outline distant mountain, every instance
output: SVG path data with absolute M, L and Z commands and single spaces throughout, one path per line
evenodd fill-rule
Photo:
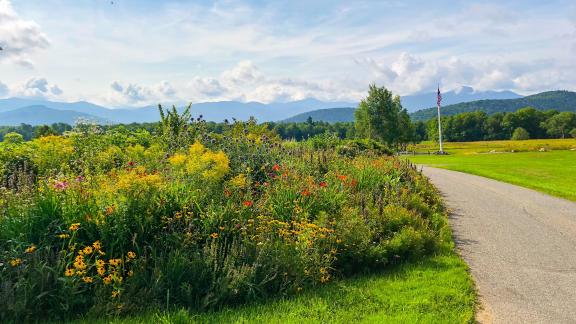
M 500 112 L 512 112 L 522 108 L 530 106 L 540 110 L 547 110 L 554 109 L 560 111 L 569 111 L 576 112 L 576 92 L 564 91 L 550 91 L 515 99 L 491 100 L 482 100 L 445 106 L 441 110 L 443 116 L 452 115 L 465 112 L 479 111 L 483 111 L 489 114 Z M 437 107 L 424 109 L 411 114 L 412 120 L 426 120 L 437 117 Z
M 283 103 L 274 103 L 266 104 L 255 102 L 249 102 L 245 103 L 233 101 L 211 102 L 192 104 L 192 112 L 195 117 L 202 115 L 205 120 L 218 122 L 228 119 L 246 120 L 253 115 L 259 121 L 279 121 L 294 115 L 314 110 L 327 108 L 356 106 L 356 103 L 344 102 L 325 102 L 313 99 Z M 157 105 L 138 108 L 127 108 L 111 109 L 86 102 L 63 103 L 37 99 L 15 98 L 8 99 L 0 99 L 0 113 L 11 111 L 24 107 L 35 106 L 42 106 L 48 109 L 73 111 L 83 114 L 87 114 L 112 123 L 153 122 L 160 120 Z M 186 104 L 177 104 L 180 111 Z M 6 124 L 4 120 L 0 117 L 0 125 Z
M 342 122 L 350 122 L 354 121 L 354 113 L 357 108 L 329 108 L 327 109 L 321 109 L 308 112 L 296 115 L 287 119 L 283 120 L 283 122 L 305 122 L 311 117 L 313 121 L 322 121 L 331 123 Z
M 464 86 L 457 89 L 442 93 L 442 102 L 444 106 L 455 104 L 480 100 L 491 99 L 512 99 L 521 98 L 522 96 L 510 91 L 475 91 L 472 87 Z M 401 98 L 402 105 L 410 112 L 414 112 L 420 109 L 424 109 L 435 105 L 437 98 L 437 92 L 432 92 L 423 94 L 403 96 Z
M 50 124 L 54 123 L 61 122 L 73 125 L 79 119 L 87 120 L 97 122 L 103 124 L 108 123 L 106 120 L 89 114 L 68 110 L 59 110 L 37 105 L 33 106 L 24 107 L 0 113 L 0 125 L 7 126 L 19 125 L 23 123 L 34 125 Z

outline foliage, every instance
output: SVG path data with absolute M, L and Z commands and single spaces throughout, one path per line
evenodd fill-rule
M 255 120 L 222 125 L 219 133 L 209 131 L 209 124 L 201 120 L 190 120 L 175 109 L 164 115 L 157 137 L 145 130 L 82 124 L 62 136 L 49 135 L 27 142 L 5 142 L 0 144 L 1 187 L 0 192 L 0 292 L 0 321 L 63 318 L 93 314 L 113 315 L 168 305 L 210 310 L 226 305 L 262 300 L 274 295 L 289 295 L 356 273 L 382 269 L 405 260 L 417 260 L 430 253 L 450 247 L 451 242 L 444 211 L 437 193 L 424 177 L 409 163 L 381 155 L 387 148 L 373 141 L 343 141 L 336 135 L 326 135 L 302 143 L 284 142 L 265 125 L 258 125 Z
M 395 146 L 410 142 L 413 137 L 414 130 L 407 112 L 401 105 L 399 96 L 394 96 L 392 92 L 383 87 L 380 88 L 373 84 L 369 88 L 368 96 L 360 102 L 359 106 L 355 113 L 355 127 L 357 137 L 370 139 L 380 141 L 390 146 Z
M 517 127 L 514 131 L 511 138 L 513 140 L 526 140 L 530 138 L 530 135 L 527 130 L 521 127 Z
M 544 111 L 540 111 L 530 107 L 526 107 L 510 113 L 498 113 L 489 116 L 485 113 L 481 111 L 463 113 L 455 115 L 442 117 L 442 124 L 443 136 L 446 141 L 471 141 L 508 139 L 512 137 L 514 130 L 521 127 L 529 133 L 530 138 L 562 138 L 566 137 L 571 129 L 576 126 L 576 113 L 570 112 L 565 112 L 559 113 L 554 110 Z M 438 134 L 437 119 L 431 119 L 427 124 L 428 139 L 438 139 Z

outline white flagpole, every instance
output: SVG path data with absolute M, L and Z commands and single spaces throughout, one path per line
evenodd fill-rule
M 441 101 L 440 97 L 438 97 L 437 104 L 438 124 L 439 138 L 440 152 L 439 150 L 440 154 L 444 154 L 443 149 L 442 134 L 441 119 L 441 115 L 440 111 L 441 107 Z M 440 91 L 438 86 L 438 96 L 440 96 Z

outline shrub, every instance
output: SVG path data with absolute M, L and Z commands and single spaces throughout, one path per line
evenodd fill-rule
M 525 140 L 530 139 L 530 135 L 528 132 L 528 131 L 521 127 L 519 127 L 514 130 L 514 131 L 511 138 L 513 140 Z

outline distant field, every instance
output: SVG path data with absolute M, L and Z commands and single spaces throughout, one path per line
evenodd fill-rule
M 572 138 L 568 139 L 545 139 L 523 140 L 482 141 L 476 142 L 454 142 L 444 143 L 444 150 L 452 154 L 468 154 L 483 153 L 492 151 L 501 152 L 511 152 L 538 151 L 543 148 L 546 150 L 565 150 L 576 149 L 576 139 Z M 438 143 L 429 141 L 426 141 L 411 147 L 410 150 L 414 150 L 418 152 L 438 151 Z
M 191 313 L 184 310 L 169 312 L 160 312 L 116 320 L 101 320 L 102 323 L 275 323 L 383 323 L 387 322 L 408 323 L 470 323 L 474 317 L 475 295 L 472 281 L 468 274 L 466 265 L 455 253 L 446 255 L 431 257 L 415 264 L 406 264 L 386 273 L 365 276 L 333 283 L 313 291 L 306 292 L 297 297 L 277 300 L 235 308 L 226 308 L 220 311 L 209 313 Z
M 445 156 L 427 155 L 408 156 L 408 158 L 415 163 L 459 171 L 495 179 L 533 189 L 557 196 L 576 201 L 576 149 L 576 138 L 567 140 L 542 140 L 475 142 L 463 143 L 446 143 L 445 150 L 451 154 Z M 424 143 L 417 146 L 416 151 L 437 150 L 437 144 Z M 545 148 L 546 152 L 539 152 L 541 148 Z

